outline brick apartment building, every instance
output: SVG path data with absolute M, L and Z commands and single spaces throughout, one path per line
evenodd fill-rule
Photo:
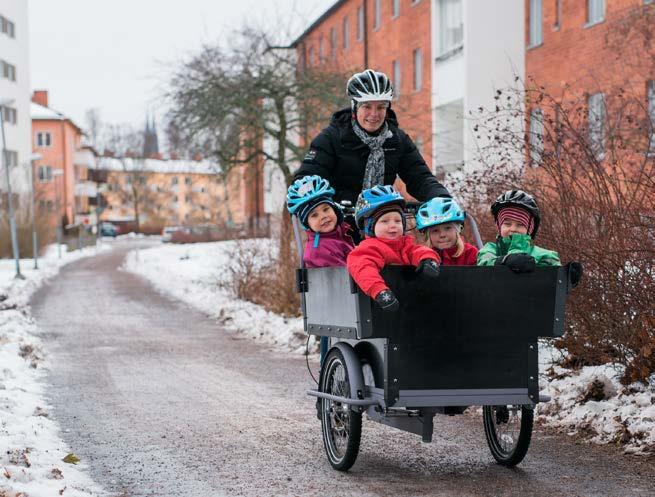
M 544 86 L 549 93 L 556 96 L 567 85 L 575 92 L 588 98 L 591 114 L 602 114 L 604 105 L 603 88 L 624 85 L 642 96 L 655 121 L 655 58 L 642 52 L 644 39 L 655 34 L 655 0 L 504 0 L 500 2 L 481 0 L 341 0 L 336 2 L 294 42 L 301 70 L 317 67 L 336 67 L 354 72 L 367 67 L 387 72 L 400 96 L 393 106 L 398 112 L 401 126 L 408 131 L 437 175 L 460 168 L 462 164 L 474 162 L 477 145 L 472 116 L 478 108 L 494 109 L 496 89 L 515 86 L 515 77 Z M 621 35 L 638 22 L 642 25 L 622 40 Z M 642 64 L 626 63 L 627 58 Z M 527 116 L 534 110 L 528 105 Z
M 93 156 L 83 144 L 84 133 L 80 127 L 65 115 L 49 107 L 48 92 L 44 90 L 38 90 L 33 93 L 31 110 L 32 130 L 32 151 L 41 157 L 33 162 L 33 173 L 34 189 L 38 216 L 51 218 L 50 225 L 54 227 L 76 223 L 79 215 L 89 215 L 89 198 L 96 197 L 95 189 L 87 180 L 88 169 L 93 166 Z
M 655 33 L 655 0 L 526 0 L 526 71 L 529 83 L 544 87 L 544 91 L 560 100 L 586 102 L 588 122 L 595 121 L 596 125 L 590 127 L 590 132 L 596 132 L 595 139 L 601 148 L 608 111 L 613 111 L 612 104 L 615 95 L 621 91 L 630 97 L 641 101 L 650 114 L 651 124 L 655 125 L 655 46 L 651 39 Z M 543 118 L 543 111 L 536 105 L 527 107 L 529 117 L 531 130 L 539 129 L 539 120 Z
M 431 164 L 431 78 L 430 63 L 431 57 L 430 0 L 367 1 L 359 0 L 339 0 L 291 44 L 296 48 L 300 67 L 303 71 L 318 67 L 337 68 L 346 72 L 357 72 L 369 67 L 385 72 L 391 78 L 397 98 L 392 105 L 397 112 L 401 127 L 412 137 L 429 164 Z

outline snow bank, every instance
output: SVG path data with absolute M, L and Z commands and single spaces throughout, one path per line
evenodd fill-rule
M 272 244 L 271 240 L 261 239 L 255 240 L 229 241 L 179 245 L 168 245 L 130 252 L 123 268 L 147 278 L 158 290 L 184 302 L 219 321 L 222 326 L 263 342 L 281 350 L 304 354 L 307 340 L 301 318 L 287 318 L 269 311 L 258 305 L 235 298 L 234 293 L 224 287 L 229 277 L 230 251 L 234 249 L 235 243 Z M 314 351 L 316 347 L 313 337 L 310 341 L 310 350 Z
M 644 454 L 655 451 L 655 376 L 647 386 L 635 384 L 624 388 L 618 380 L 622 371 L 611 366 L 587 367 L 578 372 L 552 366 L 557 352 L 547 342 L 540 345 L 540 366 L 542 391 L 554 399 L 549 403 L 540 404 L 537 409 L 538 421 L 569 433 L 583 435 L 598 443 L 621 443 L 626 452 Z M 221 288 L 221 283 L 226 281 L 230 261 L 229 254 L 236 242 L 214 242 L 205 244 L 169 245 L 131 252 L 124 268 L 147 278 L 160 290 L 218 319 L 223 325 L 281 349 L 304 353 L 305 339 L 301 318 L 288 319 L 270 312 L 257 305 L 236 299 L 230 292 Z M 265 240 L 255 240 L 250 243 L 272 243 Z M 310 347 L 315 350 L 313 339 Z
M 626 386 L 621 385 L 619 379 L 624 371 L 620 366 L 608 365 L 584 367 L 577 372 L 553 365 L 556 352 L 552 346 L 545 343 L 540 345 L 540 372 L 542 391 L 552 397 L 552 402 L 537 405 L 537 419 L 546 425 L 563 430 L 571 436 L 582 435 L 597 443 L 614 443 L 622 445 L 626 453 L 641 454 L 655 453 L 655 375 L 651 376 L 648 385 L 637 383 Z
M 102 494 L 82 470 L 83 464 L 78 467 L 61 461 L 69 454 L 69 450 L 59 436 L 59 427 L 49 416 L 49 407 L 44 401 L 44 382 L 46 359 L 41 340 L 37 337 L 39 330 L 30 315 L 27 303 L 30 297 L 46 279 L 56 274 L 61 266 L 78 259 L 97 254 L 95 247 L 69 253 L 63 251 L 62 259 L 58 259 L 56 246 L 50 246 L 43 258 L 39 259 L 39 270 L 33 270 L 33 260 L 21 260 L 21 271 L 27 278 L 23 280 L 14 279 L 15 269 L 14 260 L 0 259 L 0 496 L 47 497 L 59 495 L 83 497 Z M 108 250 L 107 245 L 101 245 L 98 250 Z

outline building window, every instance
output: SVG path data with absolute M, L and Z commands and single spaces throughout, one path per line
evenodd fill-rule
M 309 52 L 309 67 L 313 67 L 315 64 L 315 52 L 314 47 L 310 47 Z
M 605 16 L 605 0 L 587 0 L 587 26 L 593 25 L 603 21 Z
M 39 166 L 38 169 L 38 180 L 40 183 L 44 183 L 51 182 L 53 177 L 52 173 L 52 169 L 51 166 L 43 165 L 45 166 Z
M 553 30 L 557 30 L 556 31 L 560 29 L 561 21 L 561 0 L 555 0 L 555 20 L 553 24 Z
M 463 46 L 463 23 L 462 0 L 440 0 L 439 5 L 440 43 L 440 55 L 443 55 Z
M 39 147 L 50 147 L 52 143 L 51 138 L 51 134 L 48 132 L 38 132 L 36 135 L 36 146 Z
M 364 10 L 363 6 L 359 6 L 357 12 L 357 41 L 362 41 L 364 36 Z
M 187 203 L 191 203 L 191 199 L 192 200 L 190 195 L 185 195 L 185 202 Z
M 378 30 L 380 28 L 381 24 L 381 0 L 374 0 L 374 21 L 373 28 L 374 30 Z
M 535 108 L 530 112 L 530 135 L 529 139 L 530 147 L 530 160 L 533 167 L 541 166 L 544 147 L 544 142 L 543 138 L 544 132 L 543 113 L 541 109 Z
M 15 66 L 4 61 L 0 61 L 1 68 L 2 72 L 2 77 L 11 81 L 16 81 L 16 70 Z
M 588 115 L 589 137 L 590 146 L 597 160 L 601 160 L 604 156 L 604 127 L 606 114 L 605 110 L 604 97 L 602 93 L 597 93 L 590 96 L 588 100 Z
M 651 132 L 650 141 L 650 151 L 651 153 L 655 152 L 655 80 L 650 80 L 647 84 L 648 111 L 650 119 Z
M 644 0 L 644 3 L 645 5 L 652 4 L 655 0 Z
M 15 27 L 14 23 L 3 16 L 0 16 L 0 28 L 2 32 L 12 38 L 15 38 Z
M 131 186 L 132 184 L 132 176 L 129 174 L 128 174 L 125 179 L 125 182 L 126 186 Z
M 319 61 L 322 65 L 325 61 L 325 57 L 324 40 L 322 36 L 319 40 Z
M 2 118 L 6 124 L 17 124 L 17 111 L 14 107 L 2 106 L 0 110 L 2 113 Z
M 394 60 L 392 64 L 392 76 L 393 80 L 392 81 L 394 92 L 394 99 L 398 99 L 400 95 L 401 81 L 401 69 L 399 60 Z
M 413 87 L 415 91 L 421 90 L 422 86 L 422 50 L 419 48 L 413 50 L 413 61 L 414 69 L 413 74 L 414 78 L 413 83 Z
M 344 50 L 348 48 L 349 44 L 349 27 L 348 18 L 344 16 L 343 23 L 343 31 L 342 36 L 343 34 L 342 45 Z
M 171 180 L 171 183 L 174 187 L 174 185 L 178 185 L 178 181 L 179 181 L 177 176 L 173 176 Z
M 334 59 L 336 58 L 337 36 L 336 28 L 332 28 L 330 31 L 330 42 L 331 58 Z
M 192 178 L 187 176 L 186 178 L 185 176 L 185 185 L 189 186 L 192 185 Z
M 411 5 L 418 5 L 416 4 L 420 3 L 421 0 L 412 0 Z
M 6 164 L 11 168 L 12 167 L 16 167 L 18 164 L 18 153 L 15 151 L 10 150 L 6 150 L 6 154 L 5 156 L 6 160 Z
M 400 14 L 400 0 L 391 0 L 392 6 L 392 18 L 397 18 Z
M 145 185 L 146 183 L 146 177 L 144 176 L 139 176 L 138 180 L 140 185 Z
M 542 0 L 530 0 L 529 23 L 529 46 L 532 47 L 540 45 L 543 43 L 543 32 L 542 28 L 543 18 L 543 4 Z

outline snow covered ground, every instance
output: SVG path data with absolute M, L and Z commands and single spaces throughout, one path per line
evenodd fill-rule
M 619 443 L 630 453 L 646 454 L 655 452 L 655 374 L 648 385 L 637 384 L 624 387 L 618 381 L 622 371 L 611 366 L 586 367 L 579 371 L 565 370 L 556 366 L 550 369 L 557 352 L 545 341 L 540 347 L 540 367 L 542 391 L 553 398 L 552 402 L 538 405 L 537 419 L 546 425 L 562 430 L 571 435 L 580 435 L 598 443 Z M 229 278 L 229 266 L 235 263 L 230 254 L 236 242 L 215 242 L 201 244 L 169 245 L 131 252 L 128 257 L 124 268 L 147 278 L 158 289 L 218 319 L 222 325 L 281 349 L 304 354 L 306 340 L 300 318 L 288 319 L 270 312 L 257 305 L 237 299 L 225 286 Z M 265 240 L 248 241 L 248 243 L 271 244 Z M 309 349 L 316 351 L 313 338 Z
M 60 430 L 57 424 L 49 418 L 49 407 L 44 400 L 44 385 L 43 381 L 48 363 L 41 341 L 37 336 L 39 330 L 30 315 L 27 303 L 31 295 L 49 278 L 57 274 L 61 266 L 81 258 L 96 255 L 96 247 L 62 254 L 62 258 L 58 259 L 56 247 L 51 246 L 43 258 L 39 259 L 39 270 L 33 270 L 33 260 L 21 260 L 21 271 L 27 278 L 23 280 L 14 279 L 15 269 L 14 260 L 0 259 L 0 497 L 49 497 L 59 495 L 84 497 L 103 494 L 83 471 L 84 460 L 77 466 L 62 460 L 71 453 L 59 435 Z M 109 244 L 99 245 L 98 250 L 110 250 Z

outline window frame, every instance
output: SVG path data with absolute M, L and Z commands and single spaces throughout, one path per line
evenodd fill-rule
M 529 24 L 528 45 L 528 49 L 537 47 L 543 45 L 543 0 L 529 0 Z
M 373 27 L 373 31 L 378 31 L 381 27 L 381 0 L 374 0 L 374 6 Z
M 600 92 L 588 96 L 587 107 L 588 136 L 589 142 L 595 157 L 599 161 L 603 159 L 605 155 L 605 141 L 606 107 L 604 94 Z
M 588 28 L 604 22 L 605 21 L 607 4 L 606 0 L 586 0 L 586 17 L 585 15 L 586 22 L 583 28 Z M 592 19 L 592 14 L 599 16 Z
M 394 90 L 394 100 L 399 100 L 401 92 L 402 76 L 401 62 L 399 58 L 392 61 L 392 82 Z
M 330 31 L 330 45 L 331 57 L 333 60 L 336 59 L 337 45 L 337 32 L 336 27 L 332 27 Z
M 44 164 L 38 166 L 37 173 L 37 178 L 39 183 L 48 183 L 52 182 L 54 177 L 52 173 L 53 171 L 52 166 Z
M 401 10 L 400 0 L 391 0 L 391 18 L 394 19 L 398 18 L 400 15 L 400 8 Z
M 446 3 L 450 0 L 438 0 L 437 4 L 439 19 L 439 27 L 438 52 L 437 59 L 447 58 L 450 54 L 454 54 L 463 48 L 464 37 L 463 28 L 463 14 L 462 17 L 461 27 L 462 25 L 461 41 L 459 43 L 446 46 L 446 35 L 447 31 L 445 27 L 446 12 L 445 11 Z M 463 9 L 463 0 L 457 0 L 461 6 Z
M 423 87 L 423 56 L 421 47 L 417 47 L 412 51 L 413 71 L 413 90 L 416 92 L 421 91 Z
M 545 131 L 543 110 L 539 107 L 535 107 L 530 110 L 529 134 L 529 153 L 530 165 L 534 168 L 539 167 L 543 164 L 544 142 L 544 131 Z
M 45 131 L 38 131 L 35 138 L 36 140 L 36 147 L 41 148 L 48 148 L 52 147 L 52 133 Z
M 363 41 L 364 35 L 364 9 L 363 5 L 360 5 L 357 10 L 357 27 L 356 40 L 359 42 Z
M 348 16 L 344 16 L 344 17 L 342 21 L 342 49 L 346 51 L 349 47 L 349 23 Z

